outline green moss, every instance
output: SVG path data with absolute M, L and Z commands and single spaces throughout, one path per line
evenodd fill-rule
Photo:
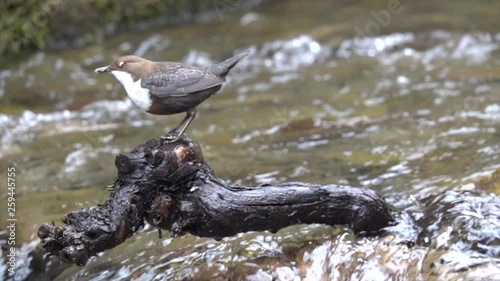
M 213 1 L 185 0 L 84 0 L 80 1 L 64 0 L 8 0 L 0 5 L 0 55 L 15 54 L 24 49 L 39 49 L 47 47 L 56 48 L 64 48 L 72 46 L 82 46 L 101 41 L 105 38 L 122 30 L 135 30 L 149 26 L 178 23 L 191 20 L 196 14 L 214 9 Z
M 4 7 L 0 10 L 0 54 L 11 53 L 16 53 L 23 49 L 32 47 L 43 48 L 46 43 L 50 28 L 50 15 L 53 7 L 52 3 L 55 1 L 21 0 L 11 0 L 6 3 Z

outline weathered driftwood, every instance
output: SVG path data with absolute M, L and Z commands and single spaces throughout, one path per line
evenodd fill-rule
M 89 257 L 118 245 L 131 236 L 144 225 L 144 220 L 160 229 L 168 230 L 173 237 L 186 233 L 218 239 L 248 231 L 269 231 L 274 232 L 289 225 L 301 223 L 319 223 L 331 225 L 341 224 L 350 226 L 357 234 L 368 235 L 375 234 L 394 221 L 390 208 L 386 202 L 372 190 L 335 185 L 319 185 L 295 182 L 276 185 L 266 185 L 255 187 L 231 186 L 216 178 L 210 166 L 204 161 L 202 151 L 198 144 L 184 136 L 177 143 L 165 143 L 161 140 L 151 140 L 137 147 L 130 153 L 117 156 L 115 163 L 118 170 L 118 177 L 108 200 L 103 205 L 70 213 L 62 220 L 67 226 L 61 227 L 45 223 L 40 226 L 37 234 L 42 240 L 43 252 L 59 256 L 63 261 L 84 265 Z

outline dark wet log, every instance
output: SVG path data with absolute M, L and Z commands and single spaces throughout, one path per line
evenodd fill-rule
M 131 183 L 129 184 L 124 184 L 114 191 L 104 205 L 100 205 L 96 207 L 73 212 L 66 215 L 63 221 L 67 226 L 65 227 L 58 227 L 53 224 L 43 223 L 38 230 L 38 235 L 42 240 L 43 252 L 56 255 L 63 261 L 80 265 L 84 265 L 87 261 L 89 257 L 103 251 L 114 247 L 120 244 L 135 233 L 139 229 L 144 225 L 144 211 L 150 207 L 151 199 L 155 194 L 144 192 L 140 192 L 140 188 L 136 185 Z
M 302 223 L 318 223 L 332 225 L 348 225 L 358 234 L 366 235 L 377 234 L 383 228 L 390 225 L 394 222 L 391 209 L 385 201 L 373 191 L 368 189 L 334 185 L 318 185 L 294 182 L 273 186 L 267 185 L 255 187 L 230 186 L 216 177 L 208 164 L 204 161 L 202 151 L 198 144 L 184 136 L 177 143 L 165 143 L 161 140 L 151 140 L 137 147 L 130 153 L 117 156 L 115 163 L 118 171 L 118 177 L 114 185 L 114 189 L 109 198 L 103 205 L 70 213 L 64 218 L 65 228 L 45 223 L 39 228 L 38 235 L 42 240 L 42 247 L 44 252 L 57 256 L 67 262 L 84 265 L 89 257 L 118 245 L 131 236 L 144 225 L 144 219 L 155 227 L 168 230 L 174 237 L 186 233 L 218 239 L 248 231 L 269 231 L 273 232 L 290 225 Z
M 241 232 L 254 231 L 268 231 L 275 232 L 284 227 L 295 224 L 301 224 L 318 223 L 332 225 L 349 225 L 356 233 L 367 234 L 373 234 L 389 224 L 392 219 L 389 208 L 377 194 L 371 190 L 334 185 L 314 185 L 303 183 L 289 183 L 273 186 L 262 186 L 255 188 L 228 186 L 210 176 L 190 183 L 188 187 L 191 191 L 175 197 L 164 194 L 158 194 L 146 218 L 149 223 L 163 229 L 169 230 L 173 236 L 181 235 L 187 232 L 198 236 L 219 239 L 226 236 L 231 236 Z

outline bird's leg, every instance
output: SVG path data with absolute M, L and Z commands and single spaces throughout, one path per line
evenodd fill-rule
M 181 127 L 182 127 L 183 124 L 188 121 L 189 118 L 190 120 L 190 111 L 192 110 L 188 110 L 188 111 L 186 115 L 183 119 L 179 124 L 178 126 L 177 126 L 168 133 L 174 133 Z M 195 113 L 193 114 L 196 114 L 196 110 Z
M 197 109 L 193 108 L 189 110 L 188 111 L 186 117 L 183 119 L 187 120 L 182 123 L 185 123 L 183 127 L 179 133 L 179 136 L 183 134 L 186 130 L 187 128 L 194 119 L 196 116 L 196 110 Z
M 180 137 L 186 130 L 187 128 L 196 116 L 196 108 L 192 108 L 187 111 L 187 113 L 185 117 L 177 127 L 170 131 L 168 136 L 166 137 L 168 143 L 173 143 L 177 141 Z M 175 132 L 176 136 L 172 139 L 170 139 Z M 183 128 L 178 132 L 176 131 L 181 127 Z
M 177 137 L 181 135 L 176 131 L 189 119 L 190 116 L 188 112 L 185 117 L 183 119 L 179 124 L 178 126 L 177 126 L 173 129 L 169 131 L 166 135 L 162 136 L 161 135 L 161 140 L 166 140 L 170 143 L 171 142 L 173 142 L 179 138 Z

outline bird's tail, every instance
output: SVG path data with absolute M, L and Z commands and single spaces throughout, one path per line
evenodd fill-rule
M 250 54 L 250 50 L 243 52 L 236 55 L 220 63 L 216 64 L 213 65 L 208 68 L 208 72 L 218 76 L 221 77 L 225 77 L 232 68 L 243 58 Z

